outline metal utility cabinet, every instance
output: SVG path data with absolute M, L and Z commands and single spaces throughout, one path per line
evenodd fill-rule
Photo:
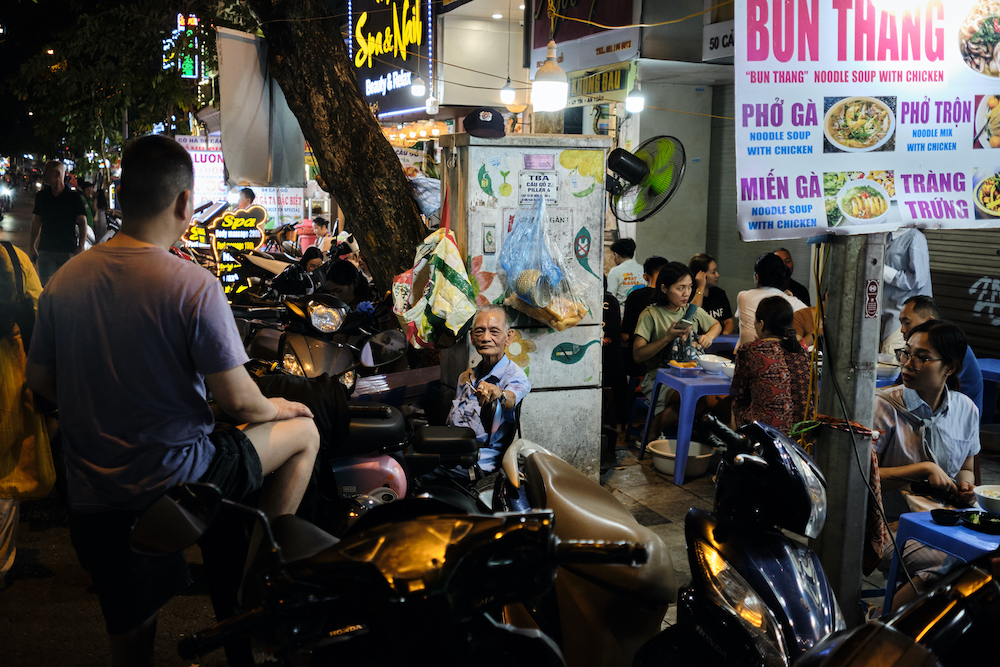
M 548 219 L 547 234 L 553 256 L 558 258 L 577 295 L 590 311 L 577 325 L 559 332 L 514 310 L 507 309 L 514 323 L 514 339 L 507 349 L 507 355 L 524 369 L 533 387 L 522 407 L 521 423 L 524 437 L 546 447 L 596 480 L 599 474 L 601 419 L 603 283 L 603 237 L 605 206 L 605 161 L 612 142 L 607 137 L 571 135 L 513 135 L 495 140 L 459 134 L 441 137 L 444 184 L 448 191 L 451 226 L 474 284 L 478 284 L 480 305 L 502 301 L 504 289 L 497 274 L 497 258 L 520 208 L 535 208 L 539 197 L 545 197 Z M 441 383 L 455 390 L 459 373 L 481 360 L 466 336 L 451 348 L 442 351 Z

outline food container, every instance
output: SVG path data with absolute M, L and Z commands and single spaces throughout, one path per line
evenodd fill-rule
M 722 356 L 710 354 L 705 354 L 697 357 L 698 364 L 707 372 L 712 373 L 717 373 L 721 374 L 723 371 L 723 367 L 729 360 Z
M 882 362 L 879 362 L 876 369 L 877 379 L 884 380 L 896 378 L 900 372 L 900 368 L 898 364 L 890 364 Z
M 735 363 L 731 361 L 723 364 L 722 371 L 727 377 L 731 379 L 735 376 Z
M 979 505 L 984 510 L 992 514 L 1000 515 L 1000 485 L 982 485 L 975 487 L 974 492 Z M 985 494 L 993 494 L 994 497 Z
M 675 456 L 674 452 L 676 440 L 672 439 L 655 440 L 647 444 L 647 449 L 653 456 L 653 465 L 656 470 L 670 476 L 674 475 Z M 708 470 L 715 450 L 711 447 L 702 443 L 692 441 L 689 445 L 687 466 L 684 475 L 686 479 L 702 475 Z
M 668 364 L 665 368 L 667 372 L 678 377 L 694 377 L 699 375 L 704 371 L 699 367 L 677 367 Z

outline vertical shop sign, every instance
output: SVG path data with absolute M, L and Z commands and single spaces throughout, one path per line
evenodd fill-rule
M 246 285 L 237 285 L 238 276 L 235 272 L 241 266 L 233 253 L 246 252 L 260 247 L 264 239 L 264 225 L 267 219 L 267 213 L 262 206 L 253 205 L 247 210 L 240 209 L 234 212 L 226 212 L 212 220 L 207 227 L 216 262 L 216 273 L 228 294 L 245 290 Z

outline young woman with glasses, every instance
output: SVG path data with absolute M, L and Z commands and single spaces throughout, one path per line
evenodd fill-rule
M 873 445 L 879 462 L 884 506 L 889 523 L 897 521 L 901 512 L 925 511 L 936 501 L 914 498 L 909 488 L 912 480 L 926 481 L 935 491 L 938 505 L 971 506 L 974 502 L 974 457 L 979 451 L 979 412 L 972 400 L 957 391 L 967 343 L 964 333 L 956 325 L 940 320 L 930 320 L 913 328 L 904 348 L 897 350 L 903 384 L 879 391 L 876 398 L 874 428 L 883 432 Z M 903 558 L 917 585 L 935 579 L 948 565 L 942 553 L 914 541 L 901 546 Z M 907 584 L 894 599 L 894 606 L 899 606 L 915 594 Z M 884 564 L 887 568 L 892 551 L 888 550 Z

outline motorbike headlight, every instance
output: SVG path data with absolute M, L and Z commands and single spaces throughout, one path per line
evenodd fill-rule
M 290 373 L 298 376 L 305 377 L 305 373 L 296 355 L 290 345 L 286 344 L 284 345 L 282 355 L 282 361 L 284 369 Z
M 342 325 L 347 312 L 341 308 L 332 308 L 313 301 L 309 301 L 308 310 L 311 324 L 318 330 L 323 333 L 332 333 L 337 331 Z
M 788 654 L 780 628 L 772 613 L 748 583 L 723 557 L 713 546 L 701 541 L 695 541 L 695 549 L 697 557 L 710 583 L 708 594 L 719 607 L 731 613 L 749 633 L 761 655 L 764 665 L 771 667 L 788 667 Z
M 818 474 L 812 463 L 805 458 L 797 447 L 789 446 L 787 450 L 806 488 L 810 501 L 810 514 L 803 534 L 807 537 L 814 539 L 818 537 L 825 523 L 827 508 L 827 497 L 825 484 Z

